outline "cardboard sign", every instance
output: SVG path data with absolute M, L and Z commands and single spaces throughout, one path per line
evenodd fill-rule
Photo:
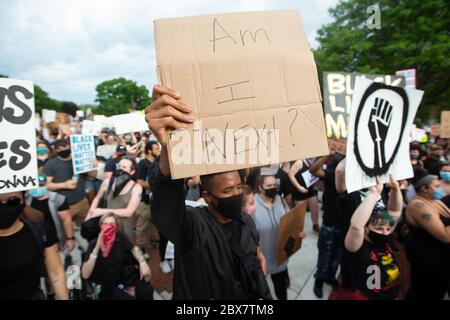
M 414 118 L 423 95 L 423 91 L 413 89 L 389 86 L 366 79 L 357 76 L 356 80 L 349 126 L 349 134 L 347 142 L 345 182 L 348 193 L 375 185 L 375 177 L 380 176 L 383 183 L 388 182 L 390 172 L 396 180 L 401 180 L 411 178 L 413 173 L 409 155 L 409 137 Z
M 441 135 L 441 125 L 439 124 L 434 124 L 436 125 L 432 125 L 430 133 L 431 136 L 437 137 Z
M 31 81 L 18 80 L 5 78 L 0 78 L 0 193 L 5 193 L 28 190 L 38 187 L 38 180 L 35 125 L 35 118 L 34 87 Z
M 55 121 L 59 124 L 66 124 L 66 125 L 70 124 L 71 120 L 71 116 L 69 114 L 57 112 Z
M 167 136 L 171 175 L 174 179 L 276 163 L 324 155 L 328 152 L 316 65 L 297 11 L 269 11 L 226 14 L 156 20 L 154 24 L 157 62 L 157 73 L 160 83 L 177 91 L 183 98 L 183 102 L 192 107 L 197 121 L 185 130 L 175 130 Z
M 442 112 L 441 113 L 441 133 L 440 137 L 445 138 L 450 138 L 450 111 L 444 111 Z
M 122 134 L 126 134 L 132 132 L 136 132 L 145 131 L 149 130 L 148 125 L 141 113 L 137 112 L 133 112 L 133 113 L 117 115 L 111 117 L 111 119 L 114 124 L 115 131 L 118 135 Z
M 94 135 L 71 135 L 70 138 L 71 144 L 71 148 L 72 162 L 74 174 L 78 174 L 91 171 L 95 169 L 94 165 L 95 155 Z
M 45 123 L 49 123 L 55 121 L 56 119 L 56 111 L 54 110 L 42 109 L 41 114 L 42 112 L 42 119 L 43 121 L 44 119 Z
M 279 230 L 278 254 L 277 261 L 278 265 L 280 265 L 293 254 L 301 248 L 302 243 L 302 239 L 299 238 L 299 234 L 304 230 L 304 221 L 306 212 L 307 202 L 305 201 L 294 208 L 287 213 L 280 219 Z
M 348 73 L 338 72 L 323 72 L 324 106 L 325 118 L 327 133 L 327 137 L 339 140 L 343 140 L 347 139 L 348 133 L 348 124 L 352 103 L 352 98 L 354 90 L 355 78 L 359 76 L 388 85 L 404 87 L 405 81 L 402 76 L 398 76 L 371 74 Z

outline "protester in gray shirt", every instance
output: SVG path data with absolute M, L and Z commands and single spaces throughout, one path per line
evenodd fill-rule
M 263 175 L 259 177 L 258 188 L 258 192 L 255 196 L 256 208 L 256 213 L 254 217 L 255 223 L 261 239 L 261 249 L 266 258 L 267 272 L 271 277 L 274 287 L 276 296 L 280 300 L 287 300 L 287 289 L 290 285 L 287 267 L 287 260 L 280 265 L 277 264 L 278 251 L 279 225 L 281 217 L 289 210 L 286 204 L 278 194 L 278 184 L 275 176 L 271 175 Z M 299 237 L 304 238 L 305 234 L 302 232 Z

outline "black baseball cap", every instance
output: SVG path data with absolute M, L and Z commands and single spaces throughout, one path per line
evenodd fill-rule
M 59 139 L 55 141 L 54 141 L 52 145 L 53 145 L 53 148 L 64 147 L 68 145 L 69 145 L 68 141 L 64 139 Z

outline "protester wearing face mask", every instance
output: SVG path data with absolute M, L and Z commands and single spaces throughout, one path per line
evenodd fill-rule
M 255 195 L 256 213 L 254 217 L 255 223 L 261 239 L 261 248 L 266 258 L 267 272 L 271 277 L 273 283 L 276 296 L 279 300 L 287 300 L 287 289 L 290 283 L 287 267 L 287 260 L 279 266 L 277 261 L 278 253 L 279 225 L 281 218 L 289 209 L 285 202 L 278 194 L 278 184 L 275 176 L 269 175 L 266 176 L 262 175 L 259 178 L 258 188 L 259 192 Z M 303 232 L 298 235 L 302 239 L 307 235 Z
M 49 160 L 49 156 L 50 150 L 46 142 L 41 141 L 37 143 L 37 151 L 38 167 L 38 171 L 41 173 L 45 172 L 44 171 L 44 167 L 48 160 Z
M 99 192 L 92 203 L 87 216 L 86 220 L 102 216 L 106 213 L 112 213 L 119 217 L 123 226 L 123 232 L 127 235 L 130 240 L 134 239 L 133 231 L 135 224 L 133 216 L 137 209 L 142 197 L 142 188 L 139 184 L 135 182 L 134 177 L 136 173 L 136 165 L 134 160 L 129 158 L 125 158 L 119 161 L 119 169 L 114 177 L 104 180 Z
M 423 168 L 424 166 L 424 164 L 422 160 L 421 159 L 421 155 L 420 144 L 412 143 L 410 145 L 410 155 L 411 165 L 414 167 L 419 167 Z
M 347 292 L 341 291 L 341 298 L 353 300 L 390 300 L 397 299 L 399 292 L 399 280 L 400 272 L 392 250 L 389 244 L 391 236 L 401 215 L 402 205 L 402 196 L 398 182 L 391 175 L 389 184 L 390 190 L 387 208 L 376 206 L 383 190 L 383 185 L 379 177 L 376 178 L 376 185 L 369 188 L 368 192 L 363 202 L 358 206 L 351 219 L 351 224 L 345 238 L 345 245 L 344 256 L 350 269 L 350 288 Z
M 89 204 L 85 192 L 85 175 L 81 174 L 75 177 L 72 165 L 71 151 L 69 143 L 65 140 L 61 139 L 54 142 L 53 146 L 57 156 L 46 163 L 44 170 L 47 180 L 47 189 L 58 193 L 66 198 L 69 205 L 72 217 L 78 227 L 84 220 L 89 209 Z M 87 173 L 88 176 L 95 177 L 96 175 L 96 170 Z
M 450 161 L 443 163 L 440 169 L 439 175 L 440 179 L 441 187 L 444 193 L 444 197 L 446 197 L 450 196 Z M 448 207 L 447 201 L 444 201 L 447 205 Z
M 424 163 L 424 167 L 428 172 L 430 174 L 435 175 L 439 175 L 439 171 L 440 167 L 442 164 L 441 158 L 443 154 L 443 150 L 441 146 L 434 145 L 430 145 L 429 150 L 429 154 L 427 158 L 425 159 Z
M 107 213 L 100 218 L 100 232 L 97 238 L 91 241 L 89 244 L 85 261 L 82 266 L 81 273 L 83 278 L 92 281 L 101 286 L 100 299 L 106 299 L 129 300 L 133 299 L 142 300 L 153 300 L 153 290 L 149 284 L 151 277 L 151 271 L 142 254 L 139 248 L 133 245 L 126 235 L 121 232 L 120 221 L 113 213 Z
M 259 237 L 252 218 L 242 212 L 243 202 L 242 185 L 238 171 L 218 173 L 200 177 L 203 190 L 202 195 L 209 206 L 195 207 L 186 207 L 184 193 L 184 179 L 171 180 L 167 148 L 165 147 L 167 131 L 171 128 L 176 129 L 186 127 L 186 124 L 194 122 L 194 117 L 190 114 L 193 110 L 184 104 L 177 93 L 165 87 L 158 85 L 153 88 L 152 104 L 146 109 L 146 118 L 150 129 L 157 137 L 163 147 L 158 165 L 153 167 L 148 181 L 153 193 L 152 204 L 152 215 L 158 230 L 174 244 L 176 252 L 173 292 L 173 299 L 197 299 L 204 300 L 215 299 L 219 300 L 230 299 L 272 299 L 260 264 L 257 258 L 257 248 L 259 244 Z
M 411 286 L 406 295 L 406 299 L 419 300 L 439 300 L 444 297 L 450 277 L 450 211 L 446 205 L 440 201 L 444 194 L 437 176 L 427 174 L 424 170 L 421 172 L 416 172 L 413 182 L 417 195 L 409 204 L 406 210 L 406 217 L 409 228 L 409 232 L 405 244 L 406 251 L 411 267 Z
M 39 181 L 39 187 L 28 191 L 28 194 L 30 198 L 30 206 L 35 209 L 43 213 L 44 217 L 44 221 L 52 230 L 56 234 L 60 244 L 60 250 L 66 249 L 71 251 L 75 248 L 76 244 L 74 236 L 74 231 L 72 219 L 70 212 L 69 206 L 65 197 L 55 192 L 51 192 L 47 190 L 45 176 L 39 175 L 38 179 Z
M 0 193 L 0 300 L 20 300 L 43 299 L 40 289 L 40 279 L 45 270 L 50 280 L 51 285 L 57 299 L 62 300 L 69 299 L 64 270 L 60 259 L 56 235 L 52 231 L 47 225 L 32 221 L 22 222 L 19 218 L 25 206 L 24 192 Z
M 111 178 L 119 169 L 119 163 L 123 158 L 127 156 L 127 149 L 125 145 L 118 145 L 114 154 L 110 159 L 106 161 L 105 165 L 104 174 L 104 180 L 107 180 Z

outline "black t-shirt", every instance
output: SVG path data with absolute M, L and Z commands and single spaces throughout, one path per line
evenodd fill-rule
M 107 258 L 103 257 L 101 250 L 99 251 L 94 270 L 90 278 L 90 280 L 102 285 L 102 294 L 110 295 L 112 290 L 121 283 L 123 271 L 126 265 L 132 261 L 133 257 L 131 251 L 134 247 L 130 240 L 126 236 L 126 235 L 119 231 L 116 236 L 116 241 L 110 254 Z M 95 246 L 97 241 L 97 238 L 90 242 L 87 251 L 85 258 L 85 261 L 87 261 Z
M 353 253 L 344 250 L 344 258 L 347 259 L 350 270 L 350 279 L 351 283 L 350 287 L 352 291 L 358 291 L 371 300 L 392 300 L 397 298 L 400 290 L 399 280 L 400 272 L 395 258 L 391 248 L 387 245 L 375 245 L 364 239 L 362 247 L 357 252 Z
M 50 177 L 53 177 L 53 183 L 62 183 L 72 179 L 74 172 L 72 166 L 72 160 L 64 161 L 56 157 L 46 162 L 44 169 L 45 174 Z M 58 190 L 57 192 L 62 195 L 66 197 L 68 204 L 71 205 L 76 203 L 82 200 L 85 196 L 85 182 L 84 175 L 80 174 L 78 183 L 76 189 L 71 190 L 67 189 Z
M 137 175 L 137 179 L 140 179 L 145 181 L 146 183 L 148 180 L 148 176 L 151 171 L 153 166 L 154 166 L 155 162 L 151 162 L 147 159 L 145 158 L 140 161 L 138 165 Z M 149 204 L 149 190 L 145 190 L 142 194 L 142 199 L 145 203 Z
M 335 170 L 325 169 L 325 175 L 323 179 L 324 183 L 323 204 L 323 224 L 329 227 L 338 227 L 342 226 L 344 222 L 343 217 L 341 206 L 341 202 L 337 193 L 335 185 Z
M 34 198 L 31 203 L 31 207 L 43 213 L 45 223 L 52 229 L 55 234 L 57 234 L 56 227 L 50 211 L 49 204 L 48 205 L 49 199 L 40 200 Z M 61 206 L 56 210 L 60 211 L 69 210 L 69 206 L 67 202 L 67 199 L 65 199 Z
M 281 167 L 276 174 L 276 178 L 279 179 L 279 189 L 278 194 L 283 196 L 287 196 L 291 194 L 293 189 L 293 186 L 289 178 L 288 173 L 286 173 Z
M 111 158 L 106 161 L 104 171 L 107 172 L 113 172 L 113 174 L 118 170 L 119 166 L 119 161 L 113 158 Z
M 12 299 L 13 300 L 28 300 L 33 298 L 38 291 L 41 274 L 41 269 L 42 253 L 38 241 L 33 234 L 29 226 L 25 223 L 23 228 L 16 233 L 5 237 L 0 237 L 0 300 Z M 46 233 L 46 240 L 43 244 L 47 248 L 58 242 L 56 235 L 48 225 L 43 222 L 43 226 Z
M 441 167 L 442 162 L 439 160 L 437 160 L 429 157 L 424 160 L 424 165 L 425 169 L 427 169 L 429 174 L 435 175 L 439 175 L 440 165 Z

